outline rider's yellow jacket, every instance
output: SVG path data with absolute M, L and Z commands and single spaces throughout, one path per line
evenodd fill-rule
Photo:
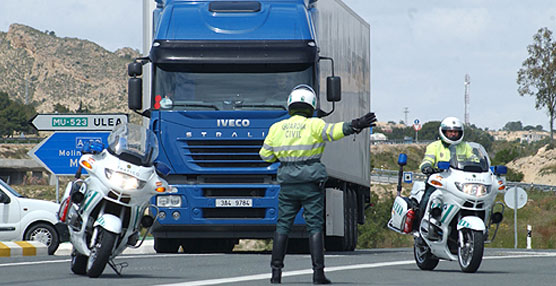
M 274 162 L 278 159 L 281 163 L 277 175 L 277 179 L 279 183 L 296 183 L 317 182 L 327 180 L 327 175 L 325 167 L 320 161 L 325 147 L 325 143 L 337 140 L 354 133 L 350 123 L 345 122 L 335 123 L 327 123 L 319 118 L 308 118 L 298 115 L 294 115 L 289 118 L 273 124 L 271 127 L 262 147 L 259 152 L 260 157 L 267 162 Z
M 451 153 L 454 148 L 450 148 L 450 145 L 444 144 L 440 139 L 429 144 L 426 148 L 425 154 L 420 166 L 421 171 L 425 166 L 437 167 L 437 163 L 443 161 L 450 161 L 450 159 L 453 155 Z M 474 156 L 471 146 L 465 142 L 461 142 L 455 146 L 455 155 L 464 159 L 469 158 Z

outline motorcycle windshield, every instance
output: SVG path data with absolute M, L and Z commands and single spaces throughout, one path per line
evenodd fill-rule
M 483 146 L 478 143 L 474 142 L 462 142 L 462 143 L 455 145 L 450 146 L 450 151 L 451 155 L 450 164 L 451 168 L 462 170 L 468 172 L 488 172 L 490 165 L 490 160 L 486 151 Z
M 137 165 L 151 166 L 158 155 L 158 143 L 155 134 L 150 130 L 144 127 L 130 123 L 117 125 L 108 137 L 108 150 L 113 154 L 121 159 Z

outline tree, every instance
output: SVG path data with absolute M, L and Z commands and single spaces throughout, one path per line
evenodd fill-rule
M 507 122 L 502 129 L 502 130 L 507 131 L 521 131 L 523 130 L 523 126 L 521 121 L 516 121 L 514 122 Z
M 521 96 L 528 95 L 536 97 L 535 108 L 538 110 L 546 108 L 550 119 L 550 139 L 553 140 L 553 128 L 554 118 L 556 114 L 556 44 L 552 37 L 552 32 L 545 27 L 538 30 L 538 32 L 533 36 L 534 42 L 527 47 L 529 57 L 522 63 L 522 67 L 518 72 L 517 82 L 518 86 L 518 91 Z
M 54 105 L 54 113 L 58 113 L 62 114 L 65 113 L 69 113 L 69 108 L 66 106 L 59 103 L 56 103 L 55 107 Z
M 5 137 L 10 137 L 14 135 L 14 133 L 19 132 L 35 133 L 35 132 L 28 123 L 28 121 L 36 112 L 34 108 L 30 105 L 25 105 L 16 101 L 12 101 L 7 93 L 0 92 L 0 136 Z

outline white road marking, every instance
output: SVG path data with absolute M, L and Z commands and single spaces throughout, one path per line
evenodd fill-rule
M 195 281 L 181 282 L 169 284 L 161 284 L 157 286 L 193 286 L 216 285 L 229 283 L 251 281 L 258 280 L 271 279 L 271 273 L 267 273 L 265 274 L 259 274 L 242 276 L 225 278 L 203 280 Z M 340 266 L 326 267 L 325 272 L 343 271 L 347 270 L 364 269 L 385 267 L 412 264 L 416 262 L 413 260 L 406 260 L 402 261 L 385 262 L 360 264 Z M 506 259 L 519 258 L 542 257 L 556 257 L 556 252 L 507 252 L 513 255 L 495 256 L 486 256 L 482 259 Z M 303 275 L 308 275 L 313 273 L 313 269 L 300 270 L 283 272 L 282 277 L 296 276 Z

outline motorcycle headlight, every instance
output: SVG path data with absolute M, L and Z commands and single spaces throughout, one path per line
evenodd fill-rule
M 470 195 L 478 197 L 482 197 L 488 195 L 490 192 L 490 186 L 481 184 L 470 183 L 464 184 L 460 183 L 456 183 L 457 188 L 464 193 Z
M 146 182 L 135 177 L 121 172 L 116 171 L 106 168 L 105 173 L 106 178 L 116 187 L 120 188 L 127 191 L 141 189 L 145 186 Z
M 177 195 L 165 195 L 163 196 L 157 196 L 157 206 L 160 207 L 165 207 L 169 208 L 172 207 L 176 208 L 181 207 L 181 196 Z

